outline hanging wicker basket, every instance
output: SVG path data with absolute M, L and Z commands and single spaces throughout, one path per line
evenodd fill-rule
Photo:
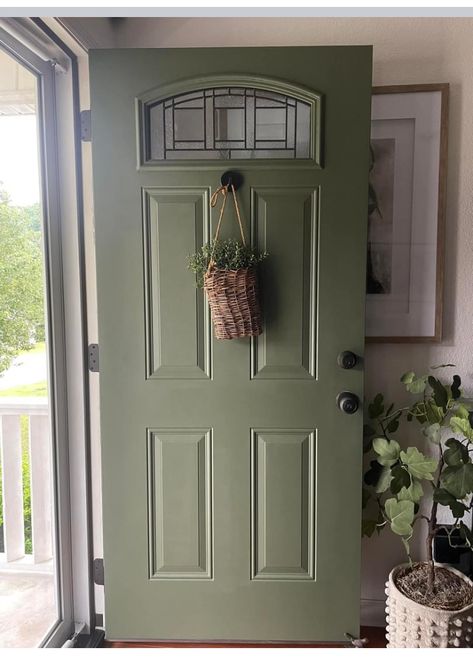
M 204 277 L 204 286 L 208 297 L 215 333 L 216 339 L 231 339 L 252 336 L 259 336 L 262 332 L 261 315 L 258 296 L 256 267 L 234 270 L 227 270 L 211 266 Z
M 207 293 L 216 339 L 233 339 L 260 335 L 262 331 L 261 310 L 260 310 L 256 267 L 243 268 L 235 270 L 224 269 L 217 267 L 211 258 L 204 279 L 204 288 Z M 211 200 L 214 207 L 219 193 L 223 193 L 223 201 L 214 240 L 218 240 L 226 202 L 228 187 L 223 186 L 215 192 Z M 231 185 L 232 193 L 243 245 L 246 244 L 235 188 Z

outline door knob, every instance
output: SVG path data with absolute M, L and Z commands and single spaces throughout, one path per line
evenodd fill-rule
M 359 406 L 359 398 L 354 394 L 350 392 L 342 392 L 337 395 L 336 402 L 341 411 L 347 414 L 354 414 L 358 410 Z
M 337 358 L 337 362 L 340 367 L 344 369 L 351 369 L 355 367 L 359 358 L 353 352 L 349 351 L 344 351 L 339 354 Z

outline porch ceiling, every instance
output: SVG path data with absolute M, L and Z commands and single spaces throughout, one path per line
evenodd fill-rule
M 0 50 L 0 116 L 23 115 L 35 114 L 36 110 L 36 79 L 27 69 L 18 63 L 8 54 Z

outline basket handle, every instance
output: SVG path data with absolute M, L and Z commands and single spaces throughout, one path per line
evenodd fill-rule
M 222 205 L 220 211 L 219 218 L 214 238 L 214 243 L 218 240 L 226 204 L 229 187 L 231 189 L 237 218 L 240 230 L 243 245 L 246 246 L 246 240 L 243 227 L 236 192 L 234 185 L 231 183 L 228 185 L 221 185 L 212 195 L 210 202 L 211 207 L 215 207 L 217 203 L 219 194 L 222 194 L 223 198 Z

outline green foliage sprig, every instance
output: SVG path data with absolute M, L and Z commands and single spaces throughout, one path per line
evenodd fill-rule
M 267 257 L 268 253 L 255 250 L 253 247 L 243 245 L 243 243 L 234 239 L 219 240 L 221 239 L 206 243 L 195 253 L 188 256 L 188 268 L 196 274 L 196 283 L 198 287 L 203 287 L 204 281 L 204 276 L 212 259 L 216 267 L 221 269 L 234 270 L 251 267 L 255 266 Z
M 400 535 L 409 556 L 409 542 L 414 534 L 414 527 L 423 520 L 427 523 L 426 550 L 431 570 L 428 588 L 433 588 L 434 574 L 432 542 L 440 527 L 437 522 L 438 504 L 450 507 L 453 521 L 449 539 L 453 546 L 451 532 L 458 531 L 465 544 L 473 549 L 473 531 L 461 518 L 473 509 L 473 464 L 471 458 L 473 450 L 473 412 L 470 405 L 462 397 L 460 376 L 454 375 L 450 384 L 443 383 L 432 374 L 420 376 L 411 371 L 400 377 L 407 391 L 417 397 L 416 401 L 401 408 L 395 408 L 394 404 L 387 405 L 382 394 L 378 393 L 368 407 L 369 424 L 364 426 L 364 452 L 373 457 L 363 479 L 363 500 L 364 516 L 361 533 L 370 536 L 388 525 L 395 534 Z M 398 431 L 401 420 L 416 424 L 422 437 L 430 442 L 432 451 L 425 454 L 414 445 L 402 451 L 400 444 L 392 436 Z M 420 512 L 421 503 L 428 495 L 433 499 L 429 516 Z M 443 365 L 435 368 L 451 367 Z

